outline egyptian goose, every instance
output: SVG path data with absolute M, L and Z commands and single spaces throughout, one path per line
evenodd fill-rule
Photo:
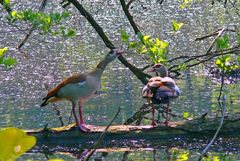
M 157 76 L 150 78 L 148 82 L 144 87 L 142 90 L 142 93 L 143 97 L 148 99 L 148 101 L 152 101 L 154 105 L 155 104 L 161 104 L 159 103 L 167 104 L 166 113 L 166 119 L 164 123 L 167 125 L 168 125 L 169 118 L 168 113 L 169 115 L 169 107 L 170 99 L 172 98 L 176 98 L 180 95 L 180 91 L 175 82 L 172 78 L 168 77 L 168 73 L 167 69 L 164 65 L 160 64 L 156 64 L 148 71 L 151 72 L 156 72 Z M 154 118 L 154 116 L 155 110 L 153 106 L 152 113 L 152 125 L 155 126 L 156 124 Z
M 81 74 L 79 73 L 71 76 L 66 79 L 58 85 L 50 90 L 47 95 L 47 96 L 43 98 L 43 102 L 44 101 L 41 105 L 41 107 L 45 106 L 49 103 L 65 100 L 71 101 L 72 105 L 72 110 L 76 123 L 80 130 L 86 132 L 90 130 L 84 122 L 82 109 L 85 102 L 96 94 L 96 93 L 100 88 L 100 83 L 102 74 L 105 69 L 107 65 L 124 52 L 117 49 L 112 49 L 100 62 L 97 66 L 92 72 L 85 74 Z M 75 110 L 77 105 L 77 103 L 79 106 L 79 121 Z

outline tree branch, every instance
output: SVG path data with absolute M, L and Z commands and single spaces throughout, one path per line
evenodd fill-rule
M 0 2 L 4 8 L 8 13 L 11 17 L 12 15 L 11 14 L 12 10 L 9 5 L 4 2 L 4 0 L 0 0 Z
M 223 96 L 223 101 L 222 103 L 220 99 L 221 97 L 224 84 L 224 69 L 222 72 L 221 84 L 220 91 L 219 95 L 218 100 L 219 107 L 221 111 L 221 116 L 222 114 L 221 118 L 218 128 L 212 139 L 202 152 L 198 160 L 199 161 L 201 161 L 203 156 L 206 156 L 206 154 L 210 147 L 213 143 L 217 137 L 223 125 L 225 113 L 226 111 L 226 95 Z
M 240 51 L 240 46 L 238 46 L 228 49 L 223 50 L 222 53 L 219 53 L 219 51 L 215 51 L 200 55 L 194 56 L 180 56 L 176 58 L 174 58 L 168 61 L 168 62 L 170 61 L 171 62 L 179 59 L 186 58 L 190 58 L 186 60 L 185 59 L 184 63 L 188 63 L 189 62 L 197 59 L 198 58 L 204 58 L 204 59 L 197 62 L 198 63 L 191 64 L 186 66 L 187 68 L 195 66 L 205 62 L 212 59 L 212 58 L 222 55 L 232 54 L 236 54 L 237 51 Z M 179 70 L 180 70 L 178 66 L 180 65 L 175 65 L 171 66 L 168 70 L 171 72 L 175 72 Z M 174 69 L 175 68 L 177 69 Z
M 88 161 L 90 158 L 94 153 L 101 143 L 109 128 L 113 123 L 117 117 L 121 110 L 121 108 L 119 107 L 117 112 L 111 121 L 108 125 L 108 127 L 107 125 L 103 132 L 100 136 L 96 143 L 95 142 L 94 148 L 89 152 L 91 153 L 87 153 L 89 154 L 85 157 L 84 161 Z
M 31 35 L 34 30 L 34 29 L 33 25 L 32 25 L 29 31 L 26 35 L 24 39 L 22 41 L 18 46 L 17 49 L 20 49 L 27 41 Z M 39 11 L 43 11 L 46 5 L 47 1 L 48 0 L 43 0 L 39 8 Z
M 115 48 L 111 41 L 108 38 L 103 31 L 103 30 L 90 14 L 86 11 L 84 7 L 76 0 L 67 0 L 71 3 L 76 7 L 81 14 L 82 15 L 85 17 L 95 30 L 102 39 L 105 44 L 108 48 L 113 49 Z M 144 73 L 139 69 L 131 64 L 122 56 L 122 55 L 118 57 L 118 58 L 122 64 L 123 64 L 132 71 L 143 84 L 147 84 L 148 80 L 145 78 L 148 77 L 150 76 Z
M 135 0 L 130 0 L 127 4 L 126 6 L 128 10 L 130 6 Z

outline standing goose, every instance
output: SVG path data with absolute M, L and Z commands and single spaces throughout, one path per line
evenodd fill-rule
M 41 105 L 41 107 L 45 106 L 49 103 L 65 100 L 71 101 L 72 105 L 72 110 L 76 123 L 80 130 L 84 131 L 85 132 L 89 131 L 89 130 L 84 122 L 82 109 L 85 102 L 89 99 L 94 96 L 94 95 L 100 88 L 100 83 L 102 74 L 108 64 L 123 53 L 123 52 L 117 49 L 112 49 L 100 62 L 97 66 L 92 72 L 85 74 L 81 74 L 79 73 L 71 76 L 66 79 L 57 86 L 53 88 L 48 92 L 47 96 L 43 98 L 43 102 L 44 101 Z M 79 121 L 75 110 L 77 105 L 77 103 L 79 106 Z
M 168 77 L 168 73 L 167 69 L 164 65 L 160 64 L 157 64 L 153 66 L 149 72 L 156 72 L 157 76 L 150 78 L 147 84 L 148 85 L 145 85 L 142 91 L 142 95 L 150 101 L 151 100 L 154 104 L 158 104 L 162 103 L 167 104 L 166 113 L 166 119 L 164 123 L 167 125 L 168 125 L 169 117 L 168 115 L 169 111 L 169 107 L 170 99 L 172 98 L 176 98 L 180 95 L 180 91 L 175 82 L 172 78 Z M 152 125 L 155 126 L 156 124 L 154 118 L 155 109 L 153 107 L 152 112 Z

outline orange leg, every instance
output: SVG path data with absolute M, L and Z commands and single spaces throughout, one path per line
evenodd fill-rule
M 83 118 L 82 106 L 80 104 L 79 106 L 79 112 L 80 120 L 80 124 L 85 124 Z
M 80 120 L 78 124 L 79 129 L 84 132 L 89 132 L 90 130 L 85 124 L 84 122 L 82 109 L 83 107 L 79 101 L 79 114 Z
M 152 126 L 156 126 L 155 119 L 155 108 L 156 107 L 152 106 Z
M 167 127 L 168 126 L 169 120 L 169 102 L 167 103 L 166 114 L 166 119 L 164 123 Z

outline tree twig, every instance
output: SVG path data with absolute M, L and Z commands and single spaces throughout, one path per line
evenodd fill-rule
M 218 32 L 222 30 L 223 29 L 218 29 L 220 30 L 214 31 L 214 32 L 207 35 L 205 35 L 201 37 L 196 38 L 194 41 L 199 41 L 204 39 L 207 38 L 218 35 L 220 33 Z M 236 30 L 234 29 L 227 29 L 227 31 L 236 32 Z
M 206 53 L 207 54 L 211 51 L 214 45 L 218 38 L 222 36 L 227 29 L 227 27 L 225 27 L 219 31 L 218 34 L 213 41 L 209 47 Z
M 126 6 L 128 10 L 130 6 L 135 0 L 130 0 L 127 4 Z
M 81 14 L 82 15 L 85 17 L 95 30 L 102 39 L 105 44 L 108 48 L 112 49 L 116 48 L 113 44 L 108 38 L 104 32 L 102 28 L 94 19 L 85 9 L 77 0 L 67 0 L 70 2 L 74 5 Z M 147 84 L 148 80 L 145 78 L 150 76 L 149 75 L 143 72 L 139 69 L 131 64 L 130 64 L 122 55 L 118 57 L 118 58 L 123 65 L 124 65 L 132 71 L 143 84 Z
M 121 107 L 119 107 L 117 112 L 111 121 L 108 125 L 104 130 L 102 134 L 101 134 L 99 138 L 95 144 L 93 148 L 84 159 L 84 161 L 88 161 L 90 158 L 94 153 L 101 143 L 103 139 L 107 132 L 107 131 L 109 128 L 113 123 L 117 117 L 121 110 Z
M 25 37 L 22 41 L 18 46 L 17 49 L 20 49 L 27 41 L 31 35 L 34 30 L 34 26 L 32 25 L 29 31 L 26 35 Z M 39 11 L 43 11 L 46 5 L 47 1 L 48 0 L 43 0 L 39 8 Z

